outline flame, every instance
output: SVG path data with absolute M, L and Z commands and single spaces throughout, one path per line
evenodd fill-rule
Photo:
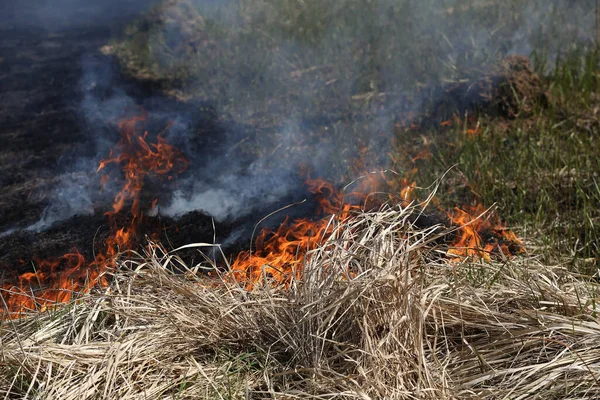
M 76 249 L 55 260 L 35 260 L 36 272 L 23 273 L 16 283 L 2 285 L 0 292 L 10 317 L 17 317 L 30 311 L 42 311 L 72 300 L 80 293 L 84 293 L 97 286 L 107 286 L 109 273 L 116 268 L 116 258 L 121 252 L 132 249 L 139 244 L 139 227 L 146 213 L 155 211 L 158 199 L 153 199 L 146 204 L 141 199 L 142 190 L 149 176 L 170 180 L 187 169 L 187 162 L 182 153 L 163 138 L 162 134 L 152 135 L 138 128 L 147 117 L 145 113 L 119 123 L 120 139 L 105 160 L 100 161 L 97 172 L 101 173 L 100 182 L 103 188 L 108 184 L 111 164 L 120 167 L 123 177 L 121 189 L 114 198 L 111 211 L 106 212 L 111 232 L 105 243 L 105 250 L 88 263 Z M 291 280 L 301 275 L 303 259 L 310 256 L 310 252 L 329 237 L 337 224 L 346 221 L 365 209 L 375 209 L 386 201 L 392 200 L 405 207 L 418 202 L 414 177 L 418 169 L 414 168 L 400 179 L 389 179 L 384 172 L 367 174 L 354 183 L 352 191 L 345 193 L 324 180 L 307 178 L 304 183 L 315 198 L 317 209 L 313 218 L 286 219 L 277 229 L 262 229 L 254 243 L 254 249 L 240 252 L 232 263 L 228 277 L 251 289 L 261 283 L 286 286 Z M 490 260 L 493 253 L 509 256 L 523 252 L 522 244 L 515 234 L 504 227 L 497 216 L 481 217 L 485 210 L 479 205 L 474 207 L 466 207 L 447 214 L 451 223 L 458 226 L 456 239 L 447 254 L 452 260 L 471 258 Z M 428 160 L 431 156 L 428 140 L 423 139 L 424 149 L 417 154 L 401 153 L 402 159 L 391 161 L 414 166 L 419 160 Z M 361 159 L 355 163 L 354 168 L 364 170 L 370 166 L 366 163 L 368 148 L 360 148 Z M 453 121 L 441 124 L 462 123 L 456 115 Z M 380 195 L 384 186 L 384 193 L 395 193 L 400 196 Z M 407 122 L 408 130 L 413 128 L 412 123 Z
M 75 248 L 71 253 L 67 253 L 57 260 L 37 260 L 37 271 L 22 274 L 18 280 L 18 285 L 3 285 L 2 289 L 8 291 L 2 295 L 10 316 L 15 317 L 29 310 L 45 311 L 52 304 L 69 302 L 79 294 L 96 285 L 104 286 L 108 285 L 107 277 L 103 274 L 104 270 L 103 265 L 86 265 L 84 258 Z M 40 291 L 33 289 L 36 287 L 45 287 Z
M 241 251 L 231 265 L 230 276 L 250 289 L 263 282 L 275 285 L 286 285 L 294 278 L 299 278 L 302 272 L 301 267 L 304 259 L 310 256 L 310 252 L 330 236 L 336 224 L 346 221 L 365 209 L 374 209 L 393 197 L 388 193 L 384 199 L 373 194 L 381 186 L 389 183 L 383 172 L 375 174 L 368 174 L 358 181 L 355 188 L 348 194 L 336 189 L 331 183 L 324 180 L 307 178 L 305 184 L 310 192 L 314 194 L 318 207 L 315 219 L 301 218 L 292 221 L 288 218 L 275 230 L 266 228 L 261 231 L 254 243 L 255 251 Z M 401 182 L 400 201 L 404 206 L 415 200 L 415 183 L 403 178 Z
M 171 181 L 172 173 L 179 174 L 187 168 L 187 162 L 178 149 L 168 144 L 161 135 L 157 135 L 157 143 L 147 143 L 148 132 L 146 131 L 141 135 L 136 132 L 136 123 L 145 120 L 147 116 L 143 114 L 121 122 L 118 126 L 122 136 L 116 148 L 119 155 L 115 155 L 112 149 L 108 159 L 100 161 L 97 172 L 105 169 L 107 165 L 113 163 L 120 164 L 125 177 L 125 183 L 120 192 L 116 195 L 112 211 L 106 215 L 118 214 L 124 207 L 127 201 L 132 200 L 131 212 L 135 219 L 142 216 L 139 196 L 143 187 L 146 176 L 150 174 L 161 176 L 166 176 Z
M 480 121 L 476 120 L 475 115 L 471 115 L 467 116 L 465 123 L 456 113 L 449 119 L 441 122 L 440 125 L 441 127 L 464 126 L 463 132 L 469 136 L 477 136 L 482 134 L 482 130 Z
M 523 243 L 515 234 L 504 226 L 496 215 L 492 213 L 484 219 L 486 211 L 482 205 L 478 204 L 477 206 L 471 207 L 465 207 L 465 211 L 456 207 L 453 213 L 448 213 L 448 216 L 453 225 L 458 225 L 458 235 L 448 252 L 448 256 L 457 261 L 472 258 L 490 261 L 492 254 L 501 254 L 510 258 L 516 254 L 524 253 Z
M 261 231 L 255 242 L 255 251 L 241 251 L 231 265 L 230 276 L 250 289 L 260 282 L 267 280 L 275 284 L 286 284 L 293 278 L 298 278 L 302 272 L 300 267 L 303 259 L 309 251 L 315 248 L 330 235 L 333 229 L 332 216 L 338 221 L 342 221 L 348 218 L 353 211 L 360 209 L 359 205 L 352 205 L 345 202 L 343 193 L 334 189 L 332 184 L 321 179 L 312 179 L 308 177 L 305 182 L 309 190 L 314 194 L 318 204 L 317 214 L 323 217 L 316 220 L 305 218 L 294 219 L 291 223 L 288 217 L 276 230 L 266 228 Z
M 43 311 L 53 307 L 57 304 L 68 302 L 96 286 L 106 287 L 108 283 L 107 273 L 115 268 L 117 255 L 123 251 L 131 249 L 138 244 L 137 235 L 139 224 L 144 217 L 140 196 L 146 178 L 150 175 L 169 179 L 187 169 L 187 161 L 178 149 L 168 144 L 160 134 L 156 136 L 156 143 L 148 143 L 149 132 L 138 133 L 137 124 L 148 117 L 144 113 L 123 121 L 119 125 L 120 139 L 110 153 L 108 158 L 100 161 L 98 172 L 105 170 L 109 164 L 118 164 L 124 176 L 123 186 L 114 199 L 111 211 L 107 212 L 111 233 L 105 242 L 105 250 L 88 263 L 76 249 L 55 260 L 35 260 L 36 271 L 22 274 L 18 279 L 18 284 L 3 284 L 0 291 L 9 317 L 14 318 L 34 310 Z M 118 226 L 116 216 L 125 213 L 125 208 L 130 204 L 131 221 L 124 226 Z M 109 175 L 102 175 L 100 180 L 102 187 L 106 185 Z M 156 206 L 157 198 L 152 202 L 150 210 Z
M 260 284 L 286 285 L 293 279 L 301 276 L 303 259 L 310 256 L 310 252 L 330 236 L 336 223 L 345 222 L 364 209 L 373 209 L 379 203 L 371 199 L 371 193 L 383 183 L 389 188 L 399 189 L 400 197 L 398 203 L 405 207 L 418 200 L 416 193 L 416 184 L 410 175 L 401 179 L 397 182 L 385 179 L 383 175 L 369 174 L 358 184 L 356 189 L 347 194 L 335 189 L 331 183 L 320 179 L 307 179 L 305 183 L 317 199 L 319 219 L 300 218 L 292 221 L 288 218 L 276 229 L 263 229 L 255 240 L 255 251 L 244 251 L 239 253 L 231 266 L 230 276 L 250 289 Z M 456 208 L 454 213 L 447 213 L 451 223 L 458 226 L 458 235 L 447 254 L 453 262 L 470 258 L 491 260 L 493 255 L 500 254 L 508 257 L 525 252 L 522 243 L 513 232 L 506 228 L 494 213 L 483 219 L 485 211 L 482 205 L 472 207 Z

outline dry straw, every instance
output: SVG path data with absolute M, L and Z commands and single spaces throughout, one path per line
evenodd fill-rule
M 66 307 L 1 324 L 0 398 L 83 399 L 402 399 L 581 399 L 600 398 L 600 327 L 595 309 L 595 284 L 561 266 L 547 266 L 530 257 L 491 263 L 450 263 L 441 256 L 444 250 L 434 243 L 445 233 L 439 225 L 425 229 L 414 226 L 419 207 L 386 206 L 379 211 L 362 213 L 334 227 L 333 235 L 305 257 L 303 273 L 286 287 L 277 287 L 266 281 L 247 292 L 242 283 L 231 282 L 226 276 L 206 278 L 185 267 L 174 252 L 167 253 L 152 244 L 144 255 L 129 255 L 106 291 L 87 294 Z

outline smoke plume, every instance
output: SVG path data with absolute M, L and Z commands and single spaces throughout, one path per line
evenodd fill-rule
M 395 121 L 410 112 L 416 117 L 425 110 L 424 88 L 464 79 L 499 57 L 514 54 L 529 56 L 543 49 L 549 61 L 569 48 L 589 44 L 594 36 L 593 1 L 539 0 L 532 1 L 336 0 L 279 1 L 275 0 L 186 0 L 98 2 L 63 0 L 56 2 L 43 2 L 33 10 L 21 10 L 15 22 L 36 21 L 49 29 L 73 29 L 89 24 L 104 25 L 117 32 L 104 50 L 94 49 L 76 62 L 81 64 L 79 111 L 82 126 L 89 134 L 93 153 L 64 168 L 41 220 L 27 229 L 39 230 L 73 215 L 91 213 L 117 189 L 109 187 L 101 192 L 94 172 L 99 160 L 107 155 L 112 144 L 116 142 L 119 119 L 143 107 L 155 121 L 171 122 L 165 138 L 185 153 L 191 168 L 161 201 L 160 214 L 174 216 L 199 209 L 221 221 L 259 213 L 257 220 L 281 200 L 294 201 L 302 184 L 300 169 L 335 180 L 346 179 L 359 148 L 367 148 L 373 154 L 386 154 Z

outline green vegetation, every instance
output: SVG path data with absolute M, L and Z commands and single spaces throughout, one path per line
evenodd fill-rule
M 545 77 L 542 84 L 548 96 L 548 103 L 536 104 L 532 113 L 518 116 L 510 120 L 489 118 L 485 115 L 478 115 L 468 123 L 456 123 L 454 127 L 430 134 L 432 158 L 419 164 L 418 181 L 428 182 L 456 163 L 456 173 L 460 178 L 446 182 L 447 190 L 454 189 L 455 194 L 442 197 L 448 207 L 466 197 L 489 206 L 496 203 L 503 218 L 530 240 L 542 242 L 545 246 L 544 254 L 554 260 L 567 257 L 576 269 L 587 274 L 595 274 L 600 254 L 600 175 L 600 139 L 598 120 L 599 58 L 595 51 L 581 54 L 573 54 L 558 60 L 551 72 L 539 71 Z M 468 134 L 467 130 L 476 128 L 479 134 Z

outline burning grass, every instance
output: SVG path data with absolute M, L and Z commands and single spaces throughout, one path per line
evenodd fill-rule
M 225 274 L 220 264 L 210 276 L 197 274 L 198 267 L 187 267 L 176 251 L 167 252 L 158 245 L 149 245 L 143 255 L 134 252 L 140 241 L 136 226 L 153 207 L 140 197 L 147 174 L 169 180 L 186 168 L 185 157 L 159 137 L 135 131 L 136 118 L 122 124 L 122 141 L 98 169 L 121 167 L 125 179 L 109 216 L 111 231 L 106 252 L 90 264 L 74 251 L 61 258 L 65 272 L 55 275 L 56 266 L 41 263 L 37 273 L 25 274 L 17 290 L 15 320 L 0 312 L 0 393 L 6 398 L 405 398 L 594 398 L 599 396 L 598 322 L 595 308 L 596 284 L 577 263 L 579 257 L 597 267 L 598 188 L 596 171 L 598 56 L 596 52 L 557 63 L 547 77 L 543 57 L 533 54 L 541 78 L 520 58 L 506 59 L 507 83 L 489 99 L 494 108 L 504 108 L 511 120 L 494 120 L 492 115 L 459 113 L 432 132 L 408 119 L 408 128 L 397 123 L 397 147 L 390 154 L 396 169 L 415 172 L 394 190 L 404 200 L 376 211 L 343 202 L 331 185 L 327 204 L 311 219 L 295 220 L 259 234 L 253 251 L 239 253 Z M 395 48 L 399 34 L 381 35 L 381 44 L 363 54 L 370 65 L 354 87 L 344 68 L 351 64 L 334 52 L 319 60 L 311 56 L 280 70 L 260 64 L 237 82 L 237 70 L 226 66 L 255 64 L 238 62 L 246 30 L 232 33 L 234 47 L 216 46 L 199 36 L 183 34 L 191 48 L 174 47 L 174 58 L 194 49 L 206 67 L 191 69 L 226 78 L 193 89 L 200 98 L 232 94 L 218 85 L 241 87 L 224 107 L 226 112 L 247 107 L 246 96 L 251 93 L 250 111 L 274 108 L 275 121 L 299 104 L 271 101 L 264 108 L 260 101 L 284 98 L 307 81 L 321 82 L 328 89 L 315 99 L 311 115 L 333 115 L 348 107 L 355 115 L 368 114 L 353 103 L 362 100 L 370 111 L 372 99 L 387 98 L 406 85 L 389 86 L 394 71 L 373 74 L 388 52 L 400 60 L 416 60 Z M 417 199 L 412 181 L 425 182 L 458 163 L 463 184 L 449 178 L 440 213 L 469 199 L 471 205 L 447 214 L 456 231 L 437 225 L 418 223 L 423 208 L 407 204 Z M 496 218 L 482 219 L 483 205 L 498 203 L 512 225 L 545 229 L 540 237 L 558 251 L 560 241 L 573 253 L 569 266 L 529 256 L 511 257 L 522 251 L 519 239 Z M 404 68 L 394 68 L 416 84 L 444 80 L 442 71 L 418 80 Z M 450 82 L 456 93 L 467 93 L 474 86 L 459 73 Z M 196 25 L 181 25 L 184 31 L 220 28 L 196 17 Z M 273 93 L 263 79 L 246 79 L 263 75 L 261 67 L 283 91 Z M 31 287 L 50 282 L 57 283 L 34 301 Z M 340 129 L 347 141 L 370 129 Z M 343 99 L 339 94 L 352 94 L 350 103 L 331 102 L 330 108 L 319 108 L 330 99 Z M 126 225 L 117 225 L 116 214 L 132 214 Z M 413 71 L 430 71 L 429 63 L 414 62 Z M 342 19 L 336 29 L 341 32 L 356 26 Z M 379 28 L 369 22 L 363 31 L 377 33 Z M 9 297 L 2 297 L 4 309 L 12 309 Z M 189 73 L 178 62 L 173 73 Z M 452 232 L 456 239 L 450 249 L 445 246 Z M 452 102 L 446 111 L 459 112 L 461 108 Z M 348 8 L 348 18 L 365 14 Z M 483 58 L 476 56 L 467 65 L 477 65 Z M 266 52 L 253 51 L 262 63 Z M 288 35 L 317 31 L 303 28 Z M 305 92 L 313 97 L 319 84 Z M 329 58 L 343 62 L 336 69 Z M 128 54 L 116 52 L 124 63 Z M 361 150 L 361 162 L 370 158 Z M 359 174 L 370 169 L 361 164 Z M 214 56 L 204 59 L 203 50 Z
M 101 160 L 97 171 L 104 171 L 109 163 L 120 165 L 124 178 L 122 189 L 114 196 L 113 211 L 106 212 L 112 232 L 105 241 L 105 250 L 95 256 L 93 260 L 87 261 L 76 248 L 56 260 L 36 260 L 36 270 L 19 275 L 18 282 L 3 282 L 0 286 L 0 296 L 4 306 L 0 312 L 15 317 L 26 311 L 41 310 L 69 301 L 80 293 L 87 291 L 97 285 L 105 287 L 109 285 L 104 273 L 116 267 L 115 258 L 120 252 L 138 247 L 138 226 L 145 216 L 140 204 L 140 197 L 147 176 L 152 176 L 170 179 L 187 169 L 187 161 L 177 149 L 167 143 L 160 135 L 156 135 L 156 143 L 147 143 L 148 131 L 141 133 L 135 124 L 146 119 L 146 113 L 124 120 L 119 125 L 121 138 L 107 159 Z M 125 226 L 118 223 L 119 216 L 130 204 L 131 221 Z M 109 175 L 103 175 L 100 180 L 105 185 L 109 179 Z M 151 209 L 155 207 L 158 199 L 153 199 Z
M 254 133 L 241 139 L 245 154 L 275 158 L 299 153 L 304 160 L 318 156 L 323 145 L 338 149 L 327 161 L 330 176 L 342 183 L 354 177 L 347 162 L 363 156 L 362 147 L 369 147 L 368 159 L 383 156 L 377 167 L 389 167 L 398 171 L 417 170 L 415 182 L 430 182 L 455 164 L 460 175 L 450 179 L 444 209 L 466 204 L 498 205 L 505 220 L 547 240 L 548 260 L 572 254 L 574 268 L 591 275 L 599 264 L 598 169 L 598 51 L 593 39 L 594 2 L 582 1 L 568 5 L 545 1 L 470 1 L 448 7 L 433 1 L 298 1 L 236 0 L 208 7 L 207 2 L 162 1 L 104 49 L 115 55 L 125 73 L 142 81 L 151 80 L 168 93 L 179 98 L 207 99 L 218 105 L 219 113 L 250 126 Z M 291 131 L 305 143 L 286 146 L 282 132 Z M 381 131 L 382 114 L 396 125 L 395 133 Z M 530 62 L 515 54 L 528 55 Z M 372 140 L 381 133 L 385 139 Z M 403 123 L 412 128 L 404 132 Z M 169 40 L 174 35 L 182 40 Z
M 88 293 L 67 307 L 3 323 L 1 332 L 0 393 L 6 397 L 29 397 L 75 399 L 116 398 L 253 398 L 363 398 L 461 398 L 592 398 L 600 395 L 600 331 L 595 308 L 596 285 L 560 266 L 545 266 L 533 258 L 516 258 L 503 262 L 455 263 L 442 256 L 447 251 L 434 243 L 445 231 L 440 225 L 417 229 L 414 216 L 422 212 L 422 208 L 385 205 L 379 211 L 363 212 L 343 221 L 332 220 L 332 235 L 304 256 L 301 273 L 291 277 L 289 285 L 274 285 L 267 274 L 251 290 L 227 276 L 216 279 L 198 275 L 189 267 L 184 274 L 173 274 L 169 266 L 184 267 L 175 252 L 166 253 L 157 245 L 149 245 L 145 253 L 122 259 L 107 289 Z

